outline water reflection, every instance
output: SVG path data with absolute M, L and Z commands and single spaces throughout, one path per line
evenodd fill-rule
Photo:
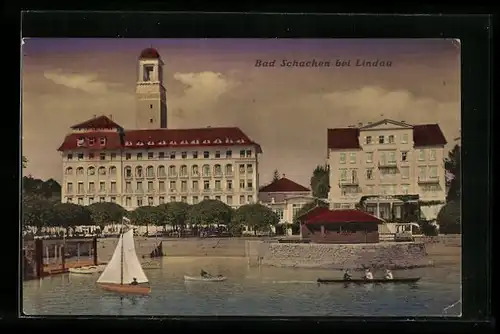
M 460 298 L 460 269 L 454 267 L 417 269 L 405 271 L 394 271 L 394 277 L 421 276 L 422 280 L 417 284 L 346 284 L 318 285 L 316 281 L 318 277 L 341 278 L 343 272 L 330 270 L 310 270 L 287 268 L 249 268 L 246 259 L 230 258 L 163 258 L 160 269 L 145 270 L 153 290 L 149 296 L 121 296 L 99 289 L 96 285 L 97 275 L 64 275 L 23 283 L 23 308 L 27 314 L 116 315 L 320 315 L 343 315 L 347 316 L 366 315 L 377 316 L 398 315 L 402 316 L 423 315 L 441 315 L 444 308 Z M 229 280 L 222 282 L 184 282 L 184 275 L 197 276 L 201 268 L 215 275 L 225 275 Z M 448 314 L 460 314 L 460 306 L 448 310 Z

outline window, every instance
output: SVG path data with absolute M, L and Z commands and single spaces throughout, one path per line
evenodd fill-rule
M 386 152 L 379 152 L 380 165 L 383 166 L 385 166 L 387 161 L 386 156 Z
M 78 194 L 83 194 L 84 192 L 84 187 L 83 182 L 78 182 L 78 186 L 77 191 Z
M 420 168 L 419 166 L 419 179 L 425 179 L 426 173 L 426 167 L 421 166 Z
M 152 79 L 152 74 L 154 69 L 153 65 L 144 65 L 143 68 L 143 81 L 151 81 Z
M 187 190 L 187 181 L 181 181 L 181 191 L 183 192 L 187 192 L 188 188 Z
M 95 183 L 93 182 L 89 182 L 88 192 L 90 193 L 94 193 L 95 191 Z
M 247 203 L 251 204 L 252 202 L 253 204 L 253 195 L 248 195 L 247 198 Z
M 391 145 L 392 144 L 395 142 L 395 138 L 394 135 L 389 135 L 388 137 L 388 141 Z
M 372 163 L 373 161 L 373 152 L 367 152 L 366 155 L 366 162 L 368 163 Z
M 160 196 L 159 199 L 159 204 L 164 204 L 165 202 L 165 197 L 164 196 Z
M 252 172 L 253 174 L 253 165 L 251 164 L 247 164 L 247 173 L 251 174 Z
M 216 151 L 215 154 L 215 158 L 220 158 L 221 156 L 220 151 Z
M 77 157 L 79 161 L 83 160 L 84 158 L 84 154 L 82 153 L 78 153 Z
M 366 139 L 365 143 L 368 144 L 372 144 L 372 137 L 371 136 L 367 136 Z
M 67 154 L 67 160 L 72 160 L 73 158 L 73 154 Z
M 194 180 L 196 181 L 192 181 L 192 190 L 194 191 L 198 191 L 199 189 L 199 185 L 198 181 Z
M 431 161 L 435 161 L 436 159 L 436 151 L 435 149 L 431 149 L 429 153 L 429 160 Z
M 215 183 L 215 188 L 216 190 L 220 190 L 222 189 L 221 186 L 221 182 L 220 180 L 216 180 Z
M 340 164 L 345 164 L 346 162 L 346 153 L 340 153 Z
M 436 166 L 432 166 L 430 167 L 429 168 L 429 177 L 433 179 L 437 178 L 438 177 L 437 172 L 437 168 Z
M 192 175 L 195 176 L 199 176 L 198 166 L 197 165 L 193 165 L 192 168 Z
M 208 165 L 203 165 L 202 172 L 204 177 L 210 176 L 210 166 Z
M 247 158 L 252 157 L 252 151 L 250 150 L 246 150 L 246 156 Z
M 292 207 L 292 212 L 293 220 L 295 220 L 296 216 L 297 218 L 297 215 L 301 208 L 301 206 L 296 204 L 293 204 Z
M 106 190 L 106 183 L 104 182 L 100 182 L 99 187 L 99 191 L 101 192 L 105 192 Z
M 159 190 L 160 192 L 164 192 L 165 190 L 165 182 L 163 181 L 159 181 Z
M 78 200 L 78 205 L 82 205 L 81 206 L 85 203 L 84 202 L 83 198 L 78 198 L 77 202 Z
M 89 205 L 93 204 L 94 202 L 94 197 L 89 197 Z
M 104 153 L 100 153 L 99 157 L 100 155 L 100 160 L 105 160 L 106 158 L 106 154 Z
M 109 174 L 113 176 L 115 176 L 117 171 L 117 168 L 115 166 L 111 166 L 109 169 Z
M 95 168 L 93 167 L 89 167 L 88 170 L 88 175 L 90 176 L 95 175 Z
M 380 135 L 378 140 L 379 144 L 384 144 L 385 140 L 385 137 L 382 135 Z
M 232 156 L 232 152 L 233 151 L 229 150 L 227 151 L 226 152 L 226 158 L 231 158 Z
M 94 153 L 89 153 L 88 156 L 90 160 L 94 159 Z
M 209 190 L 210 188 L 210 182 L 207 180 L 205 180 L 203 185 L 203 189 L 205 190 Z
M 406 144 L 408 143 L 408 134 L 403 134 L 401 139 L 401 143 Z
M 409 177 L 409 167 L 402 167 L 400 168 L 401 174 L 401 178 L 404 179 L 408 179 Z
M 125 202 L 127 207 L 130 207 L 132 204 L 132 198 L 130 197 L 126 197 Z
M 247 180 L 247 189 L 249 190 L 253 189 L 253 184 L 252 180 Z
M 374 179 L 373 170 L 374 169 L 367 169 L 366 172 L 366 179 L 368 180 L 372 180 Z
M 137 192 L 141 192 L 141 193 L 143 192 L 143 188 L 142 183 L 143 182 L 140 181 L 136 182 L 136 190 Z
M 197 204 L 199 201 L 199 200 L 198 196 L 193 196 L 192 198 L 192 202 L 193 204 Z
M 209 196 L 203 196 L 203 200 L 209 200 Z
M 193 151 L 192 154 L 193 159 L 197 159 L 198 157 L 198 152 L 197 151 Z
M 142 160 L 142 156 L 143 158 L 142 153 L 137 153 L 136 156 L 137 160 Z
M 283 220 L 284 214 L 284 213 L 283 209 L 277 209 L 273 210 L 279 218 L 281 220 Z
M 240 158 L 244 158 L 245 156 L 245 150 L 240 150 L 240 155 L 239 153 L 240 157 Z
M 154 190 L 153 181 L 148 181 L 147 188 L 149 192 L 153 191 Z
M 350 162 L 351 164 L 356 163 L 356 153 L 350 153 Z
M 419 155 L 418 160 L 420 161 L 424 161 L 425 159 L 425 151 L 423 150 L 419 150 Z
M 221 176 L 222 174 L 222 170 L 221 165 L 217 164 L 214 167 L 214 172 L 215 176 Z
M 138 178 L 142 178 L 143 176 L 143 170 L 141 166 L 137 166 L 136 169 L 136 177 Z
M 233 188 L 233 181 L 231 180 L 227 180 L 226 183 L 226 189 L 228 190 L 232 190 Z
M 401 152 L 401 160 L 402 162 L 406 162 L 408 158 L 408 152 Z
M 390 153 L 389 151 L 389 163 L 393 164 L 396 163 L 396 153 L 395 151 L 391 151 Z
M 245 204 L 245 198 L 242 194 L 239 198 L 239 204 Z
M 187 203 L 187 196 L 181 196 L 181 202 L 186 203 Z
M 104 175 L 102 176 L 106 175 L 106 168 L 101 166 L 100 168 L 99 166 L 98 173 L 100 175 Z
M 206 159 L 207 159 L 211 156 L 210 155 L 208 151 L 204 151 L 203 153 L 203 157 Z
M 110 160 L 116 160 L 116 153 L 111 153 L 110 156 Z
M 401 193 L 405 195 L 409 193 L 409 185 L 405 184 L 404 184 L 402 185 L 401 186 Z
M 176 167 L 174 166 L 169 166 L 169 168 L 168 172 L 169 176 L 176 176 Z
M 166 175 L 165 170 L 165 166 L 159 166 L 158 169 L 158 176 L 160 177 L 164 177 Z
M 131 154 L 130 153 L 126 153 L 126 158 L 125 156 L 126 160 L 130 160 L 131 158 Z
M 175 191 L 176 189 L 176 181 L 170 181 L 169 186 L 170 191 Z
M 244 180 L 240 180 L 239 184 L 239 188 L 242 189 L 244 189 L 245 185 L 245 181 Z
M 187 152 L 181 152 L 181 157 L 182 159 L 186 159 L 187 157 Z
M 149 206 L 153 206 L 154 205 L 154 201 L 153 197 L 148 197 L 148 204 Z
M 68 167 L 67 169 L 66 167 L 65 174 L 68 175 L 72 175 L 73 173 L 73 169 L 72 167 Z
M 226 201 L 228 205 L 232 205 L 233 203 L 233 197 L 231 196 L 227 196 L 226 199 Z
M 66 186 L 66 192 L 68 193 L 72 193 L 73 191 L 73 183 L 69 182 L 68 182 Z
M 188 170 L 187 165 L 182 165 L 180 168 L 180 176 L 188 176 Z
M 110 202 L 112 203 L 116 203 L 116 197 L 110 197 Z
M 232 176 L 233 172 L 232 166 L 233 165 L 230 164 L 226 165 L 225 170 L 226 177 L 227 176 Z
M 342 181 L 346 181 L 347 179 L 347 170 L 345 169 L 341 169 L 340 172 L 340 180 Z
M 151 104 L 149 105 L 150 109 L 153 109 L 153 105 Z M 152 119 L 150 119 L 150 122 L 152 122 Z
M 169 198 L 170 202 L 176 202 L 176 197 L 174 196 L 170 196 L 170 200 Z
M 244 164 L 240 164 L 239 167 L 239 174 L 245 174 L 245 166 Z
M 165 152 L 159 152 L 158 155 L 159 160 L 160 159 L 164 159 L 165 157 Z
M 141 197 L 137 197 L 136 202 L 138 207 L 142 206 L 143 204 L 143 199 Z
M 170 159 L 175 159 L 176 157 L 176 152 L 171 152 L 170 155 Z
M 126 193 L 130 193 L 132 192 L 132 188 L 130 180 L 129 182 L 128 180 L 125 184 L 125 191 Z
M 76 175 L 82 175 L 84 174 L 84 170 L 83 167 L 78 167 L 76 170 Z
M 148 159 L 153 159 L 154 157 L 154 152 L 148 152 Z

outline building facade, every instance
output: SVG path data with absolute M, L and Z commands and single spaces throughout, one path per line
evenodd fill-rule
M 259 202 L 264 205 L 269 207 L 277 214 L 280 219 L 278 227 L 274 232 L 278 234 L 289 235 L 293 234 L 292 226 L 291 225 L 295 220 L 297 214 L 302 207 L 314 200 L 311 190 L 287 178 L 283 175 L 282 177 L 261 188 L 259 192 Z M 299 229 L 295 232 L 299 234 Z
M 360 124 L 356 127 L 328 129 L 328 163 L 330 170 L 330 184 L 329 201 L 332 209 L 353 209 L 364 199 L 367 209 L 383 219 L 402 218 L 404 202 L 401 198 L 411 197 L 429 205 L 421 205 L 422 219 L 434 220 L 446 199 L 446 186 L 444 160 L 446 140 L 439 126 L 435 124 L 415 125 L 385 119 L 381 121 L 364 125 Z
M 72 132 L 67 135 L 59 149 L 62 155 L 62 202 L 70 202 L 82 205 L 89 205 L 96 202 L 117 202 L 129 211 L 141 206 L 154 205 L 175 201 L 195 204 L 205 199 L 213 199 L 220 200 L 234 207 L 257 202 L 258 190 L 258 155 L 262 153 L 260 145 L 253 141 L 237 127 L 210 127 L 194 129 L 167 129 L 166 97 L 162 74 L 163 64 L 157 50 L 147 49 L 140 54 L 137 87 L 136 125 L 138 129 L 125 130 L 110 117 L 100 116 L 72 126 Z

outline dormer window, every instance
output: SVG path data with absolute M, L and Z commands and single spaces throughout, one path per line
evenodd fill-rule
M 382 134 L 380 137 L 379 135 L 379 144 L 384 144 L 385 140 L 385 138 Z
M 142 146 L 145 144 L 141 141 L 138 141 L 136 145 L 138 146 Z
M 77 139 L 77 146 L 84 146 L 85 142 L 85 139 L 82 137 L 81 137 Z
M 214 143 L 219 144 L 223 142 L 221 140 L 217 138 L 214 142 Z
M 203 140 L 203 144 L 210 144 L 210 141 L 208 140 Z
M 154 69 L 153 65 L 144 65 L 143 70 L 143 81 L 144 81 L 148 82 L 152 80 L 152 74 L 154 70 Z
M 185 145 L 189 143 L 185 140 L 182 140 L 180 144 L 183 145 Z
M 156 144 L 152 141 L 148 141 L 147 145 L 148 144 L 149 145 L 153 145 Z
M 372 144 L 372 137 L 371 136 L 367 136 L 366 139 L 366 144 Z
M 170 141 L 169 144 L 172 145 L 176 145 L 177 144 L 176 141 Z
M 101 137 L 100 140 L 100 145 L 106 145 L 106 138 L 105 137 Z
M 126 141 L 125 144 L 125 146 L 132 146 L 132 142 L 130 141 Z
M 95 138 L 92 137 L 88 139 L 89 143 L 89 145 L 94 145 L 95 141 Z

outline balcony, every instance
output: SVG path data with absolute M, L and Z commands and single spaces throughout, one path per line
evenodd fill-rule
M 153 174 L 147 174 L 146 177 L 148 179 L 154 179 L 155 177 L 155 175 Z
M 214 177 L 218 178 L 222 178 L 223 176 L 222 172 L 215 172 L 214 175 Z
M 439 177 L 435 176 L 436 177 L 430 177 L 426 176 L 428 177 L 418 177 L 418 184 L 439 184 L 440 182 Z
M 217 186 L 214 191 L 214 192 L 219 193 L 223 192 L 223 189 L 220 187 L 217 188 Z
M 147 189 L 146 193 L 148 194 L 152 194 L 156 193 L 156 190 L 152 188 L 151 189 Z
M 169 188 L 169 193 L 176 193 L 177 191 L 177 189 L 175 188 Z
M 353 178 L 355 177 L 343 180 L 340 180 L 339 183 L 339 187 L 346 186 L 357 186 L 359 185 L 359 181 L 358 178 Z
M 129 175 L 125 175 L 124 179 L 125 178 L 127 180 L 131 180 L 133 177 L 130 173 Z
M 395 161 L 379 161 L 378 163 L 378 167 L 381 168 L 397 168 L 397 161 L 393 160 Z
M 180 178 L 185 179 L 189 178 L 189 177 L 188 173 L 181 173 L 179 176 Z
M 134 177 L 137 179 L 144 179 L 144 175 L 142 174 L 138 174 Z
M 200 178 L 200 174 L 198 173 L 192 173 L 191 176 L 191 178 L 194 178 L 192 179 L 196 178 L 196 179 Z
M 169 173 L 168 176 L 170 178 L 177 178 L 177 173 Z
M 166 174 L 165 173 L 161 173 L 159 174 L 158 175 L 158 179 L 165 179 L 166 178 Z
M 254 188 L 252 187 L 246 187 L 245 190 L 248 191 L 254 191 Z
M 209 193 L 213 190 L 210 189 L 203 189 L 203 193 Z
M 205 178 L 210 178 L 211 177 L 211 173 L 203 173 L 202 177 Z
M 228 177 L 233 177 L 234 175 L 233 171 L 226 171 L 225 176 Z

